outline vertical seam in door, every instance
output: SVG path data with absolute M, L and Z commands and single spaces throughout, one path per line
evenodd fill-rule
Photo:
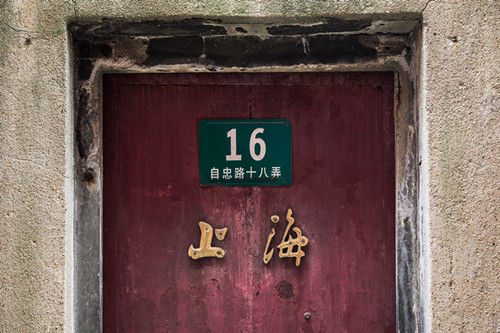
M 254 96 L 253 97 L 253 92 L 252 85 L 249 85 L 249 94 L 250 98 L 248 99 L 250 100 L 249 107 L 249 119 L 252 119 L 253 100 Z

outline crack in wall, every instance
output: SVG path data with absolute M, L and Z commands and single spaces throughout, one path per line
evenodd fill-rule
M 52 40 L 62 33 L 63 32 L 59 32 L 50 37 L 44 36 L 42 32 L 37 31 L 33 31 L 21 29 L 16 28 L 0 20 L 0 24 L 17 33 L 24 34 L 26 34 L 25 38 L 27 38 L 35 40 Z

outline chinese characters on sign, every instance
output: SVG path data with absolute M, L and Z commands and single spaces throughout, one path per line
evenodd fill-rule
M 210 180 L 215 180 L 224 179 L 229 180 L 233 178 L 236 179 L 249 179 L 251 180 L 255 178 L 262 179 L 277 178 L 281 177 L 281 167 L 277 166 L 273 166 L 270 172 L 270 176 L 268 176 L 267 169 L 266 167 L 261 167 L 257 177 L 256 175 L 257 173 L 251 165 L 246 172 L 245 168 L 241 167 L 234 168 L 234 170 L 228 167 L 222 169 L 222 176 L 221 176 L 218 168 L 213 167 L 210 172 Z
M 296 235 L 295 239 L 289 232 L 291 228 L 295 221 L 295 220 L 292 216 L 292 209 L 288 209 L 286 219 L 288 223 L 281 242 L 277 247 L 279 250 L 279 258 L 295 258 L 296 267 L 299 266 L 301 262 L 301 258 L 305 256 L 305 252 L 301 249 L 309 243 L 308 238 L 302 235 L 302 231 L 297 227 L 292 228 Z M 211 257 L 224 258 L 225 252 L 221 247 L 212 247 L 213 228 L 207 223 L 200 221 L 199 225 L 201 232 L 200 245 L 197 249 L 191 244 L 188 250 L 188 256 L 193 259 L 197 259 L 207 257 Z M 273 227 L 267 239 L 267 241 L 263 256 L 263 261 L 266 265 L 270 261 L 274 253 L 274 249 L 269 250 L 269 248 L 271 241 L 275 235 L 275 230 Z M 227 228 L 215 229 L 215 233 L 218 240 L 223 240 L 227 232 Z M 274 223 L 278 223 L 280 218 L 276 215 L 273 215 L 270 220 Z
M 291 152 L 291 126 L 288 120 L 200 120 L 199 125 L 199 172 L 201 185 L 257 186 L 261 185 L 268 186 L 276 186 L 291 185 L 292 181 Z

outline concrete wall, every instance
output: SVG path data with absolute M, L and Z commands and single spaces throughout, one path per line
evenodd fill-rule
M 174 17 L 250 17 L 256 20 L 266 17 L 266 21 L 334 16 L 347 17 L 365 14 L 422 15 L 423 27 L 419 94 L 420 176 L 420 216 L 425 244 L 422 250 L 427 259 L 422 281 L 427 281 L 427 329 L 438 332 L 458 331 L 489 332 L 500 330 L 500 284 L 498 243 L 499 223 L 500 151 L 499 91 L 500 87 L 499 54 L 500 2 L 494 0 L 442 1 L 390 0 L 360 0 L 222 1 L 218 0 L 136 1 L 65 1 L 61 0 L 29 1 L 0 0 L 0 329 L 6 332 L 71 330 L 72 324 L 73 192 L 73 120 L 70 51 L 67 22 L 94 20 L 105 17 L 129 20 L 170 19 Z

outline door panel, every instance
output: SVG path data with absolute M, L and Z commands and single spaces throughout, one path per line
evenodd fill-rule
M 393 87 L 393 72 L 370 73 L 117 74 L 104 76 L 104 144 L 103 251 L 104 329 L 111 332 L 271 332 L 395 332 L 395 233 Z M 198 176 L 198 121 L 202 119 L 288 119 L 292 125 L 293 185 L 284 187 L 200 187 Z M 300 266 L 296 267 L 294 258 L 278 258 L 277 249 L 267 266 L 261 261 L 271 227 L 276 227 L 276 235 L 270 244 L 275 248 L 280 241 L 286 226 L 285 216 L 288 208 L 293 209 L 295 224 L 309 240 Z M 188 245 L 198 246 L 200 237 L 199 221 L 205 221 L 215 228 L 229 227 L 224 241 L 213 240 L 213 245 L 223 247 L 226 257 L 193 260 L 187 256 Z M 271 224 L 270 216 L 280 215 L 280 223 Z M 309 320 L 304 319 L 304 312 L 312 314 Z

